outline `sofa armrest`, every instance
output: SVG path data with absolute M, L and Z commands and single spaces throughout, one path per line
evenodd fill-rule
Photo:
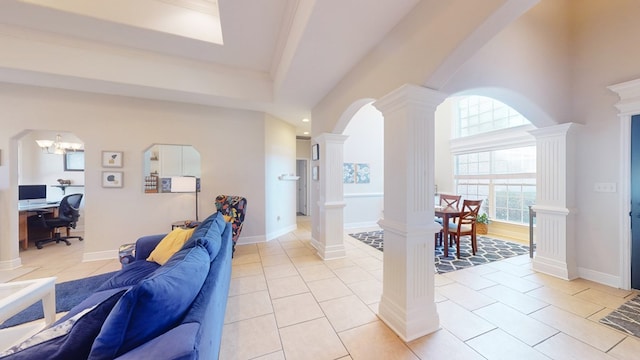
M 123 267 L 136 260 L 146 259 L 155 248 L 160 241 L 164 238 L 165 234 L 161 234 L 157 235 L 151 235 L 142 237 L 137 240 L 136 243 L 130 243 L 124 244 L 119 247 L 119 260 Z
M 135 244 L 135 260 L 145 260 L 151 253 L 155 248 L 160 241 L 167 235 L 165 234 L 160 234 L 156 235 L 152 235 L 144 236 L 138 239 Z

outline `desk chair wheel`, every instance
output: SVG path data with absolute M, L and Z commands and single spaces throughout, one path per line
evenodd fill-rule
M 59 234 L 57 232 L 56 234 L 53 238 L 36 241 L 35 245 L 36 245 L 37 249 L 42 249 L 44 244 L 52 242 L 54 242 L 57 244 L 61 243 L 59 242 L 64 242 L 67 246 L 71 246 L 71 242 L 67 240 L 69 239 L 67 238 L 78 238 L 81 240 L 83 239 L 80 237 L 75 237 L 61 238 Z

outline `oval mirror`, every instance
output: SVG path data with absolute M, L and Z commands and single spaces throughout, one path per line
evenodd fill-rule
M 200 178 L 201 174 L 201 161 L 199 152 L 193 146 L 189 145 L 154 144 L 145 150 L 143 162 L 144 166 L 144 189 L 145 193 L 156 193 L 171 192 L 171 177 L 191 177 Z

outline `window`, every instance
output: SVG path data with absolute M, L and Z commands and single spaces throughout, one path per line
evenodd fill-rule
M 454 128 L 456 137 L 452 142 L 452 151 L 454 155 L 454 180 L 457 194 L 469 199 L 483 199 L 483 210 L 494 220 L 525 224 L 529 221 L 529 205 L 534 204 L 536 195 L 536 152 L 535 141 L 525 130 L 531 128 L 530 122 L 510 107 L 493 99 L 475 96 L 460 97 L 456 103 L 457 117 Z M 484 134 L 481 139 L 471 135 Z M 473 140 L 463 139 L 470 136 Z
M 462 137 L 523 125 L 531 123 L 516 111 L 505 104 L 490 98 L 478 96 L 467 96 L 458 98 L 456 109 L 458 117 L 455 129 L 456 129 L 455 137 Z

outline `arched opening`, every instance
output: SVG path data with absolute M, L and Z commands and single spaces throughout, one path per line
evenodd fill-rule
M 429 221 L 429 213 L 433 214 L 436 171 L 434 160 L 436 148 L 436 137 L 446 144 L 447 151 L 451 154 L 451 126 L 445 135 L 436 134 L 436 108 L 445 101 L 444 94 L 425 88 L 409 85 L 405 85 L 388 94 L 373 105 L 384 114 L 385 169 L 384 184 L 384 217 L 379 223 L 389 243 L 384 248 L 384 280 L 379 312 L 380 318 L 406 341 L 430 332 L 439 324 L 433 301 L 433 262 L 433 235 L 439 227 Z M 529 175 L 535 177 L 537 135 L 528 134 L 528 130 L 535 130 L 535 126 L 519 124 L 520 135 L 513 137 L 510 144 L 508 140 L 512 134 L 506 129 L 497 129 L 490 139 L 480 143 L 479 151 L 497 151 L 510 148 L 504 144 L 493 149 L 498 134 L 511 146 L 525 139 L 534 148 L 523 152 L 521 157 L 527 158 L 527 171 Z M 571 267 L 563 268 L 562 264 L 570 262 L 559 254 L 552 253 L 546 258 L 550 261 L 560 258 L 559 266 L 548 271 L 562 277 L 571 274 Z M 565 138 L 569 125 L 550 130 L 542 136 L 553 135 L 551 141 L 563 148 L 566 144 Z M 520 219 L 527 218 L 526 205 L 533 199 L 530 193 L 526 200 L 519 205 Z M 449 175 L 452 191 L 457 191 L 460 185 L 454 175 Z M 353 110 L 354 102 L 343 115 L 340 122 L 346 130 L 347 122 L 343 122 L 345 113 L 358 113 Z M 468 151 L 469 141 L 456 147 L 460 154 Z M 565 177 L 560 173 L 550 174 L 555 182 Z M 528 114 L 539 112 L 534 105 L 528 104 Z M 519 98 L 507 90 L 494 93 L 511 94 L 513 98 Z M 535 188 L 535 182 L 526 185 L 527 189 Z M 489 157 L 500 158 L 499 154 L 489 153 Z M 538 116 L 544 124 L 548 119 L 544 116 Z M 502 212 L 509 216 L 508 206 Z M 545 162 L 553 158 L 547 153 Z M 571 247 L 571 241 L 566 240 L 567 247 Z M 447 155 L 450 162 L 454 163 L 451 155 Z M 555 242 L 557 233 L 550 237 Z M 409 313 L 414 315 L 410 318 L 405 317 Z M 449 172 L 453 174 L 454 165 Z M 522 189 L 524 184 L 517 184 Z
M 536 140 L 528 131 L 535 129 L 534 125 L 514 108 L 491 97 L 467 94 L 449 97 L 438 107 L 435 117 L 435 166 L 436 204 L 439 193 L 460 195 L 464 199 L 483 200 L 481 214 L 486 214 L 491 224 L 488 229 L 491 236 L 506 240 L 513 240 L 526 244 L 529 239 L 529 206 L 535 205 L 536 193 Z
M 381 113 L 370 102 L 361 107 L 353 116 L 346 126 L 342 134 L 348 136 L 344 144 L 343 186 L 345 206 L 344 211 L 344 229 L 359 229 L 371 227 L 377 227 L 377 221 L 382 218 L 384 187 L 384 155 L 383 118 Z
M 40 240 L 51 238 L 51 231 L 38 221 L 37 217 L 55 217 L 61 200 L 66 196 L 73 194 L 84 194 L 85 175 L 84 142 L 71 132 L 44 130 L 28 130 L 15 137 L 17 148 L 17 186 L 18 192 L 16 208 L 18 209 L 18 240 L 20 244 L 19 248 L 22 265 L 29 266 L 37 263 L 36 243 Z M 69 235 L 81 235 L 84 231 L 84 200 L 80 204 L 80 217 Z M 81 250 L 73 252 L 81 256 L 83 247 L 75 246 Z M 47 246 L 56 246 L 52 244 Z
M 536 160 L 535 138 L 527 132 L 536 127 L 514 108 L 493 98 L 466 93 L 447 98 L 437 109 L 435 116 L 435 188 L 437 204 L 439 193 L 460 194 L 465 198 L 483 200 L 483 213 L 487 213 L 493 224 L 492 235 L 498 238 L 528 243 L 528 233 L 529 205 L 534 205 L 536 190 Z M 346 230 L 376 228 L 378 219 L 382 218 L 384 190 L 383 177 L 384 173 L 384 117 L 370 102 L 353 112 L 349 122 L 343 123 L 343 134 L 349 136 L 344 144 L 344 170 L 343 179 L 345 207 L 344 212 L 344 226 Z M 369 178 L 358 182 L 357 172 L 362 169 L 367 172 Z M 490 94 L 506 93 L 494 90 Z M 361 103 L 353 103 L 349 110 Z M 465 109 L 461 110 L 463 102 Z

